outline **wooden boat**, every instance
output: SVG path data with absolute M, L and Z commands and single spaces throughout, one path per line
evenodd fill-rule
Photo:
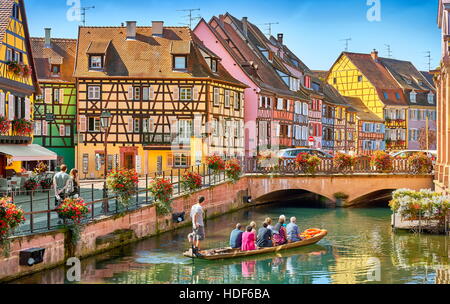
M 192 254 L 192 249 L 184 253 L 184 256 L 191 258 L 196 258 L 204 260 L 217 260 L 230 259 L 249 256 L 259 255 L 271 253 L 275 253 L 295 248 L 297 248 L 315 244 L 322 240 L 328 234 L 328 230 L 322 230 L 322 232 L 313 237 L 309 239 L 293 243 L 291 243 L 275 247 L 263 248 L 251 251 L 242 251 L 238 249 L 225 248 L 221 249 L 215 249 L 200 251 L 201 256 L 197 257 Z

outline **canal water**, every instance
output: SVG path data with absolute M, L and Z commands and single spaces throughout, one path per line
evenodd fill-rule
M 280 214 L 297 217 L 301 229 L 320 228 L 329 230 L 329 235 L 317 245 L 285 252 L 281 254 L 272 254 L 233 260 L 211 262 L 203 261 L 194 261 L 181 255 L 188 247 L 186 236 L 190 231 L 189 227 L 146 240 L 97 256 L 82 261 L 81 283 L 134 284 L 174 283 L 179 284 L 213 283 L 218 284 L 255 284 L 259 283 L 278 284 L 295 284 L 398 283 L 449 284 L 450 270 L 450 238 L 444 236 L 416 235 L 408 233 L 392 233 L 390 225 L 391 210 L 384 208 L 360 209 L 338 209 L 300 208 L 294 203 L 261 206 L 227 215 L 207 222 L 205 248 L 227 247 L 229 234 L 237 222 L 248 224 L 252 219 L 261 224 L 266 217 L 278 218 Z M 62 267 L 43 272 L 12 282 L 17 284 L 26 283 L 57 284 L 68 283 L 66 276 L 67 268 Z

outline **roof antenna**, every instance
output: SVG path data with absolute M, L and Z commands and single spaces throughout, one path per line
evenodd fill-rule
M 82 7 L 80 8 L 82 19 L 83 26 L 86 26 L 86 11 L 90 9 L 95 9 L 95 6 L 90 6 L 92 7 Z
M 269 37 L 272 36 L 272 27 L 273 25 L 277 25 L 280 23 L 278 22 L 271 22 L 267 23 L 262 24 L 266 26 L 267 26 L 267 30 L 268 32 L 266 33 Z
M 345 38 L 347 39 L 343 39 L 339 41 L 345 41 L 345 46 L 346 44 L 345 51 L 346 52 L 348 52 L 349 48 L 349 42 L 352 41 L 352 38 Z
M 431 71 L 431 63 L 432 59 L 431 55 L 431 51 L 427 51 L 424 53 L 428 54 L 424 57 L 428 59 L 428 71 Z
M 178 10 L 176 11 L 184 12 L 188 12 L 188 14 L 182 17 L 185 18 L 190 21 L 188 22 L 190 23 L 179 23 L 186 26 L 189 26 L 190 29 L 192 29 L 192 25 L 193 21 L 202 19 L 200 15 L 194 16 L 193 17 L 193 12 L 202 10 L 200 9 L 181 9 L 183 10 Z
M 392 58 L 392 56 L 391 45 L 387 44 L 385 44 L 387 52 L 387 54 L 388 58 Z

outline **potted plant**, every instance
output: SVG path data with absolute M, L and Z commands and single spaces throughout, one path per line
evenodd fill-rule
M 19 207 L 15 205 L 10 197 L 4 197 L 0 199 L 0 244 L 2 247 L 4 257 L 9 257 L 10 253 L 10 237 L 14 230 L 15 229 L 25 222 L 24 211 Z
M 40 185 L 43 191 L 44 190 L 50 190 L 52 188 L 53 182 L 52 178 L 45 178 L 40 180 Z
M 412 170 L 415 174 L 426 174 L 431 173 L 433 166 L 432 160 L 424 153 L 415 153 L 408 158 L 408 164 Z
M 108 175 L 106 180 L 107 188 L 111 191 L 118 197 L 117 202 L 123 207 L 128 207 L 129 205 L 131 196 L 139 182 L 139 178 L 137 173 L 133 170 L 127 170 L 112 170 Z
M 346 201 L 349 197 L 350 196 L 342 192 L 338 192 L 334 194 L 334 196 L 336 200 L 336 207 L 338 207 L 340 208 L 345 206 Z
M 0 116 L 0 135 L 8 135 L 11 127 L 11 122 L 4 117 L 5 116 Z
M 202 177 L 200 174 L 192 172 L 186 171 L 181 178 L 180 182 L 183 189 L 190 193 L 194 192 L 202 188 Z
M 24 188 L 27 190 L 27 194 L 31 194 L 32 195 L 37 188 L 38 188 L 39 184 L 38 180 L 36 178 L 32 177 L 28 179 L 27 179 L 24 184 Z
M 232 160 L 228 160 L 225 165 L 225 173 L 227 177 L 228 178 L 234 183 L 236 183 L 240 178 L 242 171 L 241 166 L 238 160 L 236 159 L 230 159 Z
M 59 217 L 64 220 L 64 225 L 68 228 L 71 233 L 71 244 L 75 246 L 80 239 L 82 227 L 81 220 L 91 211 L 84 202 L 84 200 L 80 198 L 75 199 L 67 198 L 55 209 Z
M 375 170 L 386 173 L 392 171 L 393 169 L 393 157 L 387 153 L 383 151 L 375 151 L 371 158 L 371 165 Z
M 321 159 L 315 155 L 311 155 L 307 153 L 300 153 L 296 158 L 295 162 L 298 167 L 305 173 L 312 175 L 316 174 L 317 171 L 321 163 Z
M 337 153 L 334 157 L 333 162 L 336 169 L 340 172 L 342 172 L 351 171 L 354 166 L 355 166 L 356 162 L 356 158 L 350 155 L 349 155 L 342 153 Z
M 170 180 L 162 178 L 157 178 L 150 183 L 149 190 L 152 195 L 153 195 L 156 208 L 157 212 L 161 215 L 165 215 L 169 214 L 172 210 L 171 206 L 173 193 L 173 186 Z
M 32 132 L 32 122 L 22 118 L 20 119 L 15 119 L 12 124 L 13 124 L 13 130 L 15 135 L 18 136 L 31 136 Z

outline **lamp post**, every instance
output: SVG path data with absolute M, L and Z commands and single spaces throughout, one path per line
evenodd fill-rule
M 108 111 L 103 111 L 100 117 L 101 128 L 104 130 L 104 177 L 105 179 L 103 192 L 103 196 L 105 199 L 108 197 L 107 194 L 106 178 L 108 173 L 108 156 L 107 143 L 108 143 L 107 139 L 110 131 L 112 114 Z M 106 199 L 105 201 L 104 199 L 103 207 L 105 214 L 108 212 L 108 203 Z

